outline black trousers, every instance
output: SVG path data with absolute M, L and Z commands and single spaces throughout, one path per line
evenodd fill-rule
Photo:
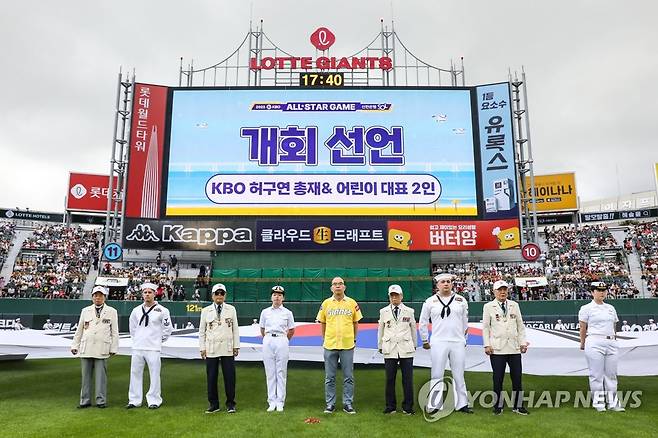
M 403 390 L 404 399 L 403 397 L 402 408 L 409 413 L 413 408 L 413 401 L 414 397 L 413 390 L 413 357 L 409 358 L 397 358 L 385 359 L 386 386 L 385 390 L 386 408 L 391 409 L 396 409 L 397 404 L 396 397 L 396 386 L 395 386 L 398 367 L 401 369 Z
M 522 366 L 521 353 L 515 354 L 494 354 L 490 355 L 490 359 L 493 372 L 493 388 L 495 395 L 494 406 L 502 408 L 505 400 L 501 399 L 501 395 L 506 366 L 509 365 L 511 381 L 512 381 L 512 395 L 513 405 L 515 408 L 522 407 L 523 402 L 522 379 Z
M 234 356 L 219 356 L 221 357 L 206 358 L 207 385 L 208 399 L 210 407 L 219 407 L 218 384 L 219 365 L 220 361 L 223 375 L 226 399 L 226 408 L 235 407 L 235 387 L 236 377 Z

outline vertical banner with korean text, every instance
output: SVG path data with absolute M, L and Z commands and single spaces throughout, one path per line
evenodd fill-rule
M 165 120 L 167 97 L 167 87 L 136 83 L 134 91 L 128 172 L 128 178 L 126 198 L 126 217 L 140 218 L 158 218 L 160 209 L 160 197 L 162 189 L 162 167 Z
M 502 83 L 476 87 L 480 144 L 482 183 L 482 189 L 484 204 L 484 215 L 485 219 L 504 218 L 518 217 L 518 203 L 516 185 L 516 176 L 514 156 L 514 142 L 511 112 L 510 92 L 508 83 Z

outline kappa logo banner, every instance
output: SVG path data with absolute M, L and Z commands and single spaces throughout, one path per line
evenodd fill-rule
M 163 221 L 139 219 L 126 219 L 123 244 L 124 248 L 133 249 L 197 250 L 209 251 L 218 250 L 255 250 L 254 236 L 256 227 L 254 221 Z

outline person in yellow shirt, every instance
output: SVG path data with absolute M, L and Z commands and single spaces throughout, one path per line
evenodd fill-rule
M 335 277 L 332 281 L 331 289 L 333 296 L 323 301 L 316 318 L 321 323 L 323 339 L 325 370 L 325 396 L 326 406 L 324 412 L 330 414 L 335 412 L 336 396 L 336 376 L 339 360 L 343 371 L 343 411 L 351 415 L 356 413 L 353 407 L 354 381 L 353 372 L 353 361 L 358 325 L 358 321 L 362 319 L 362 315 L 358 303 L 353 299 L 346 296 L 345 291 L 346 287 L 343 278 Z

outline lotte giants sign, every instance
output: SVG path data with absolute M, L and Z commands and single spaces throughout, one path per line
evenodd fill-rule
M 69 180 L 66 209 L 76 211 L 105 212 L 107 208 L 109 179 L 109 175 L 102 175 L 75 173 L 70 173 Z M 118 179 L 114 176 L 113 187 L 113 199 L 117 199 L 117 185 Z
M 250 59 L 250 69 L 257 70 L 286 69 L 284 68 L 299 69 L 336 70 L 345 69 L 379 69 L 387 71 L 393 69 L 393 63 L 391 57 L 339 57 L 341 58 L 321 56 L 314 59 L 313 57 L 289 57 L 263 57 L 259 59 L 254 57 Z M 320 27 L 311 35 L 310 40 L 317 50 L 324 51 L 329 49 L 334 43 L 336 39 L 335 35 L 327 28 Z

